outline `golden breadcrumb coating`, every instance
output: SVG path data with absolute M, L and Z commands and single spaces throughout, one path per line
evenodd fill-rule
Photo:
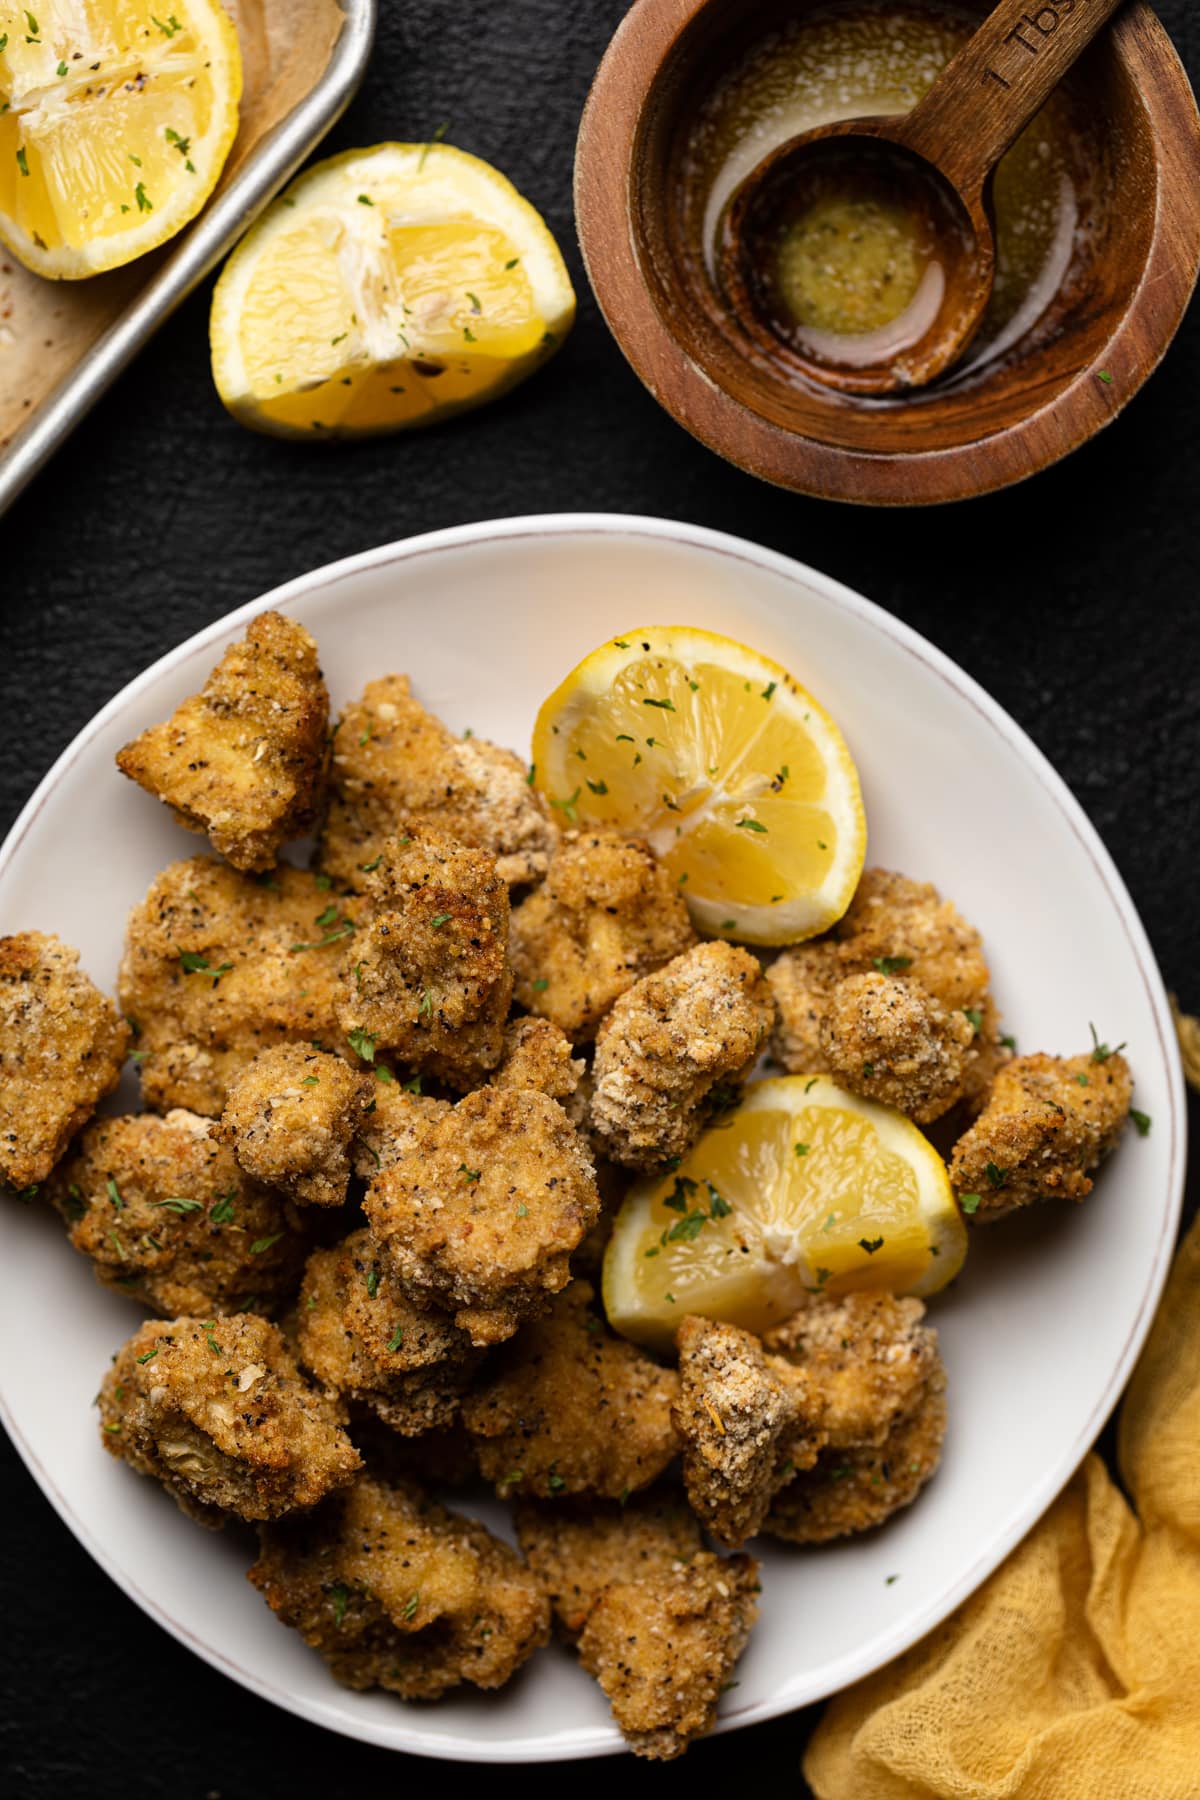
M 282 1044 L 263 1051 L 233 1078 L 222 1119 L 212 1128 L 214 1137 L 230 1145 L 242 1169 L 251 1177 L 278 1188 L 299 1204 L 335 1207 L 345 1202 L 351 1168 L 351 1143 L 374 1096 L 375 1081 L 352 1070 L 340 1057 L 296 1044 Z
M 799 1473 L 774 1498 L 763 1529 L 771 1535 L 794 1543 L 818 1543 L 873 1528 L 912 1502 L 938 1468 L 946 1423 L 946 1402 L 939 1372 L 914 1410 L 899 1419 L 880 1444 L 823 1451 L 812 1468 Z
M 713 1116 L 733 1100 L 775 1021 L 775 1002 L 757 961 L 747 950 L 722 942 L 705 942 L 682 954 L 623 993 L 605 1020 L 597 1037 L 590 1125 L 606 1154 L 618 1164 L 646 1168 L 687 1151 Z
M 765 1356 L 760 1339 L 737 1327 L 689 1315 L 678 1330 L 680 1388 L 672 1416 L 683 1444 L 683 1476 L 689 1504 L 718 1543 L 735 1548 L 759 1531 L 773 1495 L 796 1470 L 813 1464 L 824 1440 L 814 1421 L 818 1413 L 805 1374 L 779 1358 Z
M 518 1540 L 532 1570 L 549 1597 L 556 1624 L 566 1641 L 575 1642 L 602 1592 L 612 1585 L 668 1574 L 695 1557 L 703 1548 L 700 1526 L 681 1496 L 669 1489 L 656 1488 L 622 1503 L 598 1500 L 519 1503 L 514 1513 Z
M 295 621 L 270 610 L 252 620 L 243 639 L 229 647 L 200 692 L 184 701 L 168 721 L 151 727 L 116 754 L 120 770 L 171 807 L 180 825 L 208 836 L 214 848 L 238 869 L 255 871 L 272 869 L 283 843 L 304 835 L 314 823 L 320 804 L 327 749 L 329 701 L 313 637 Z
M 352 925 L 312 874 L 281 864 L 268 876 L 255 878 L 202 856 L 169 865 L 129 916 L 120 980 L 122 1010 L 137 1023 L 143 1097 L 158 1111 L 177 1106 L 217 1117 L 222 1111 L 233 1079 L 261 1050 L 283 1042 L 341 1047 L 336 1011 L 342 958 L 352 949 Z
M 395 1160 L 378 1174 L 367 1192 L 364 1207 L 384 1261 L 416 1303 L 444 1307 L 479 1346 L 510 1337 L 523 1320 L 537 1315 L 569 1279 L 569 1258 L 599 1213 L 599 1200 L 587 1147 L 557 1102 L 538 1092 L 488 1086 L 475 1091 L 442 1115 L 415 1129 Z
M 248 1575 L 282 1623 L 292 1626 L 326 1660 L 335 1679 L 351 1689 L 383 1688 L 410 1700 L 432 1700 L 465 1681 L 485 1690 L 500 1687 L 549 1635 L 549 1606 L 521 1557 L 475 1522 L 438 1506 L 409 1481 L 387 1483 L 364 1476 L 314 1514 L 261 1529 L 259 1556 Z
M 457 1414 L 460 1399 L 482 1356 L 444 1314 L 414 1308 L 377 1254 L 368 1231 L 358 1230 L 334 1248 L 315 1251 L 306 1267 L 297 1314 L 297 1349 L 300 1361 L 325 1388 L 337 1393 L 345 1402 L 372 1409 L 391 1429 L 410 1436 L 450 1425 Z
M 369 1183 L 383 1169 L 395 1163 L 404 1152 L 423 1143 L 428 1125 L 452 1112 L 452 1102 L 422 1094 L 397 1080 L 378 1079 L 378 1071 L 384 1065 L 375 1062 L 377 1076 L 373 1106 L 360 1123 L 354 1146 L 354 1168 L 357 1175 Z
M 138 1115 L 96 1119 L 84 1132 L 71 1154 L 53 1175 L 47 1194 L 68 1222 L 71 1244 L 91 1260 L 98 1280 L 166 1317 L 246 1311 L 270 1314 L 286 1303 L 295 1291 L 309 1243 L 299 1218 L 280 1194 L 246 1177 L 230 1150 L 212 1140 L 207 1119 L 175 1109 L 164 1116 Z
M 343 1033 L 352 1042 L 363 1033 L 370 1056 L 376 1046 L 460 1089 L 472 1086 L 499 1063 L 503 1051 L 504 1027 L 512 996 L 512 975 L 508 957 L 509 894 L 489 853 L 468 847 L 439 832 L 414 830 L 399 838 L 384 840 L 369 878 L 368 915 L 356 934 L 338 1010 Z
M 805 1410 L 817 1419 L 826 1442 L 835 1449 L 882 1443 L 897 1420 L 918 1407 L 931 1383 L 941 1385 L 943 1376 L 936 1331 L 922 1322 L 926 1308 L 917 1298 L 897 1298 L 884 1292 L 859 1292 L 837 1297 L 806 1295 L 805 1304 L 788 1320 L 765 1335 L 764 1343 L 773 1361 L 780 1358 L 805 1374 L 809 1395 Z
M 116 1087 L 130 1040 L 130 1027 L 79 966 L 79 953 L 51 934 L 26 932 L 0 938 L 0 1178 L 21 1190 L 42 1183 L 60 1159 L 74 1133 L 89 1120 L 100 1100 Z
M 590 1613 L 579 1640 L 580 1664 L 597 1679 L 610 1701 L 615 1719 L 635 1755 L 657 1760 L 675 1759 L 714 1723 L 719 1702 L 758 1613 L 759 1565 L 747 1554 L 724 1558 L 702 1551 L 684 1565 L 605 1588 Z
M 249 1520 L 265 1520 L 310 1507 L 352 1479 L 362 1462 L 342 1427 L 340 1409 L 306 1383 L 278 1328 L 259 1316 L 248 1314 L 146 1322 L 123 1346 L 103 1382 L 100 1397 L 101 1433 L 106 1449 L 141 1473 L 158 1479 L 185 1512 L 205 1525 L 220 1526 L 230 1514 Z
M 681 892 L 642 840 L 624 838 L 614 831 L 569 832 L 555 853 L 546 880 L 513 912 L 512 952 L 517 998 L 522 1006 L 551 1020 L 576 1042 L 591 1037 L 618 997 L 639 980 L 697 942 Z
M 961 1100 L 976 1101 L 1005 1055 L 980 935 L 935 888 L 879 868 L 865 871 L 849 910 L 827 938 L 785 951 L 767 971 L 781 1019 L 772 1045 L 775 1056 L 791 1073 L 827 1073 L 849 1090 L 895 1106 L 920 1123 L 932 1122 Z
M 474 1438 L 482 1472 L 501 1494 L 551 1497 L 583 1492 L 617 1499 L 654 1481 L 679 1449 L 670 1410 L 678 1388 L 678 1377 L 627 1341 L 611 1334 L 594 1305 L 591 1285 L 577 1280 L 555 1301 L 547 1316 L 526 1327 L 489 1367 L 462 1404 L 463 1423 Z
M 408 677 L 390 674 L 367 684 L 362 697 L 344 708 L 335 729 L 328 812 L 320 843 L 321 866 L 340 884 L 356 891 L 385 840 L 415 827 L 432 826 L 470 847 L 487 851 L 495 858 L 500 878 L 512 886 L 540 878 L 545 872 L 558 835 L 545 800 L 533 787 L 526 768 L 515 755 L 484 740 L 457 738 L 413 698 Z
M 566 1104 L 576 1092 L 584 1072 L 584 1062 L 572 1056 L 571 1043 L 558 1026 L 539 1018 L 517 1018 L 505 1028 L 502 1060 L 490 1078 L 494 1086 L 515 1089 L 534 1089 Z
M 1100 1045 L 1093 1052 L 1069 1058 L 1039 1054 L 1017 1057 L 997 1072 L 983 1111 L 954 1148 L 949 1173 L 964 1209 L 977 1222 L 987 1222 L 1043 1199 L 1058 1197 L 1080 1201 L 1093 1189 L 1092 1173 L 1118 1141 L 1132 1102 L 1132 1079 L 1125 1057 Z

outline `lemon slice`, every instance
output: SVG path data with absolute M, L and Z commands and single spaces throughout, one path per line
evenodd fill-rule
M 843 738 L 829 715 L 781 666 L 738 642 L 697 628 L 648 627 L 611 640 L 582 661 L 543 705 L 536 721 L 533 749 L 536 782 L 568 821 L 607 824 L 643 836 L 678 881 L 699 929 L 757 944 L 791 943 L 825 930 L 845 912 L 861 874 L 867 841 L 858 775 Z
M 0 238 L 28 268 L 52 278 L 77 279 L 122 265 L 171 237 L 198 213 L 217 181 L 236 133 L 243 72 L 235 27 L 215 0 L 176 0 L 155 11 L 152 0 L 32 0 L 30 9 L 0 0 Z
M 221 399 L 243 424 L 287 437 L 357 436 L 418 426 L 492 399 L 522 380 L 551 355 L 573 323 L 576 299 L 560 252 L 543 219 L 502 174 L 482 160 L 447 145 L 390 143 L 328 159 L 303 174 L 254 225 L 225 267 L 214 293 L 211 322 L 213 374 Z
M 835 1295 L 865 1287 L 921 1296 L 937 1291 L 958 1273 L 966 1255 L 967 1234 L 941 1157 L 913 1124 L 894 1109 L 849 1094 L 824 1077 L 793 1076 L 752 1083 L 741 1106 L 703 1136 L 677 1169 L 636 1182 L 621 1207 L 604 1261 L 603 1296 L 611 1325 L 626 1336 L 658 1349 L 669 1349 L 680 1319 L 690 1311 L 760 1332 L 791 1316 L 807 1290 Z

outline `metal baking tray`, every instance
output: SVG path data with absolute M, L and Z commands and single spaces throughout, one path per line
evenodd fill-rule
M 169 314 L 223 257 L 339 117 L 362 78 L 374 34 L 377 0 L 224 0 L 239 30 L 245 79 L 238 135 L 218 188 L 199 217 L 166 246 L 120 269 L 78 282 L 49 281 L 31 273 L 0 247 L 0 515 Z

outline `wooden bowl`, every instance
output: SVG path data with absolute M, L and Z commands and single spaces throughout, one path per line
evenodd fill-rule
M 589 278 L 610 327 L 635 371 L 663 406 L 699 440 L 752 474 L 798 492 L 850 502 L 911 506 L 967 498 L 1005 487 L 1060 459 L 1110 422 L 1158 365 L 1180 322 L 1200 268 L 1200 116 L 1185 72 L 1159 20 L 1142 0 L 1132 0 L 1068 76 L 1088 123 L 1083 223 L 1070 268 L 1045 313 L 1006 355 L 906 396 L 863 403 L 793 378 L 760 354 L 728 314 L 705 268 L 681 170 L 689 127 L 701 102 L 734 58 L 806 0 L 768 0 L 748 8 L 742 0 L 635 0 L 600 65 L 581 121 L 575 174 L 577 225 Z

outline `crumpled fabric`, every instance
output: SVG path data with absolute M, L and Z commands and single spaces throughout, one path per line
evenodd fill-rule
M 1119 1428 L 1119 1468 L 1128 1498 L 1093 1454 L 1039 1524 L 974 1597 L 908 1653 L 831 1701 L 806 1750 L 805 1774 L 818 1800 L 1200 1800 L 1200 1220 L 1180 1249 L 1154 1327 L 1123 1402 Z

